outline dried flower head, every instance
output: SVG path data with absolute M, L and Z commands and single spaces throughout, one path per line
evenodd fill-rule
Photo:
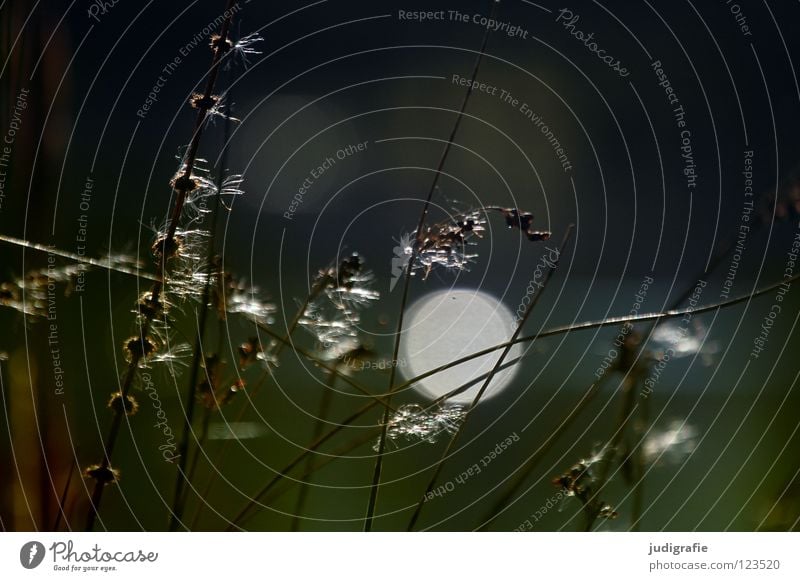
M 22 289 L 17 283 L 5 282 L 0 287 L 0 306 L 8 307 L 26 315 L 37 316 L 46 316 L 45 302 L 40 299 L 32 298 L 28 300 L 22 300 Z
M 574 497 L 580 501 L 588 515 L 593 518 L 615 519 L 618 515 L 611 505 L 600 499 L 594 498 L 595 494 L 603 484 L 595 471 L 595 467 L 601 463 L 612 462 L 617 450 L 606 445 L 587 459 L 581 459 L 566 472 L 553 479 L 552 483 L 568 497 Z
M 603 504 L 599 510 L 598 517 L 610 520 L 616 519 L 618 516 L 618 512 L 614 510 L 612 506 L 608 504 Z
M 533 229 L 533 223 L 534 215 L 528 212 L 522 212 L 516 208 L 506 208 L 494 206 L 488 206 L 483 209 L 490 211 L 495 211 L 500 212 L 503 216 L 509 229 L 517 228 L 527 236 L 528 240 L 533 241 L 543 241 L 549 239 L 552 234 L 548 231 L 539 231 Z
M 581 460 L 570 468 L 569 470 L 553 480 L 553 484 L 564 492 L 568 496 L 573 496 L 578 498 L 584 503 L 588 501 L 595 483 L 595 478 L 589 464 L 585 461 Z
M 123 414 L 130 416 L 135 415 L 139 408 L 139 404 L 133 396 L 129 394 L 124 397 L 120 391 L 112 394 L 107 406 L 112 409 L 115 413 L 120 415 Z
M 229 403 L 233 400 L 236 395 L 245 390 L 246 382 L 240 378 L 233 382 L 230 386 L 221 393 L 218 399 L 219 405 L 220 407 Z
M 7 282 L 0 284 L 0 305 L 8 306 L 19 301 L 19 289 L 17 286 Z
M 160 262 L 165 258 L 170 261 L 170 267 L 167 271 L 166 278 L 165 292 L 180 301 L 191 299 L 195 300 L 202 296 L 202 292 L 209 273 L 206 263 L 203 258 L 209 233 L 205 230 L 177 228 L 174 237 L 170 240 L 167 235 L 166 225 L 157 235 L 153 248 L 155 258 Z
M 531 241 L 542 241 L 550 238 L 550 232 L 533 230 L 533 213 L 522 212 L 515 208 L 506 208 L 495 206 L 487 206 L 464 211 L 457 210 L 444 221 L 426 227 L 422 232 L 400 238 L 406 241 L 405 246 L 401 245 L 403 255 L 409 256 L 416 250 L 415 259 L 411 269 L 412 276 L 417 271 L 423 271 L 423 279 L 427 277 L 435 266 L 458 271 L 466 271 L 478 255 L 469 252 L 469 248 L 476 245 L 475 238 L 482 238 L 482 234 L 486 229 L 486 213 L 491 212 L 499 212 L 504 218 L 508 227 L 519 229 Z M 399 254 L 396 248 L 394 254 Z
M 190 100 L 190 103 L 193 108 L 205 111 L 207 120 L 212 123 L 217 117 L 234 122 L 240 122 L 241 120 L 226 113 L 225 97 L 217 94 L 207 98 L 205 96 L 195 93 Z
M 80 278 L 94 266 L 99 266 L 112 271 L 118 271 L 130 274 L 138 274 L 141 264 L 136 260 L 123 254 L 110 254 L 100 259 L 90 259 L 83 256 L 54 249 L 48 256 L 48 264 L 46 268 L 32 270 L 23 276 L 0 284 L 0 305 L 34 317 L 44 317 L 48 315 L 48 302 L 52 305 L 58 285 L 63 285 L 64 295 L 68 295 L 81 282 Z M 66 257 L 78 263 L 64 265 L 56 265 L 56 256 Z M 31 245 L 41 250 L 48 250 L 40 245 Z
M 220 99 L 219 95 L 211 95 L 207 97 L 205 95 L 198 93 L 193 93 L 189 100 L 191 106 L 195 109 L 210 110 L 216 106 Z
M 480 238 L 485 228 L 486 221 L 481 210 L 473 210 L 468 212 L 451 216 L 448 220 L 426 227 L 421 236 L 414 236 L 414 243 L 418 249 L 411 271 L 413 275 L 416 270 L 423 270 L 423 278 L 427 278 L 434 266 L 439 266 L 447 269 L 468 270 L 468 266 L 478 255 L 467 252 L 467 248 L 475 245 L 474 237 Z
M 239 365 L 241 368 L 245 368 L 253 364 L 258 360 L 258 356 L 264 352 L 259 337 L 252 337 L 238 347 L 239 361 Z
M 170 183 L 171 187 L 177 192 L 187 194 L 199 186 L 193 175 L 187 175 L 185 169 L 182 168 L 171 180 Z
M 184 368 L 188 367 L 189 362 L 193 353 L 192 347 L 187 342 L 173 342 L 169 338 L 161 342 L 162 347 L 157 354 L 153 355 L 149 360 L 151 364 L 162 364 L 166 366 L 171 376 L 176 377 Z M 164 330 L 165 335 L 169 329 Z
M 218 286 L 219 296 L 215 297 L 214 301 L 218 309 L 224 309 L 223 318 L 227 314 L 239 314 L 258 324 L 271 324 L 274 320 L 273 316 L 278 308 L 273 304 L 262 300 L 259 296 L 260 292 L 257 286 L 248 284 L 244 281 L 237 281 L 226 273 L 223 284 Z
M 337 349 L 340 344 L 344 343 L 349 344 L 357 338 L 358 332 L 357 326 L 360 320 L 358 312 L 341 309 L 331 309 L 328 305 L 318 302 L 308 304 L 304 315 L 299 321 L 299 325 L 313 334 L 319 344 L 320 351 L 326 351 L 332 349 Z
M 216 51 L 217 47 L 221 49 L 223 53 L 228 51 L 234 45 L 230 38 L 227 37 L 223 39 L 222 35 L 218 34 L 213 34 L 210 39 L 209 46 Z
M 149 321 L 152 321 L 163 318 L 166 312 L 165 304 L 162 298 L 154 298 L 152 292 L 144 292 L 137 302 L 135 311 L 139 317 Z
M 24 276 L 11 281 L 4 282 L 0 287 L 0 306 L 5 306 L 34 317 L 45 317 L 48 313 L 48 300 L 52 301 L 55 296 L 56 285 L 65 284 L 64 294 L 69 294 L 79 276 L 88 270 L 88 266 L 83 264 L 74 264 L 58 266 L 49 259 L 49 267 L 30 271 Z
M 364 306 L 379 298 L 380 294 L 370 288 L 374 280 L 372 273 L 364 268 L 364 259 L 357 253 L 353 253 L 348 257 L 344 258 L 337 266 L 331 266 L 319 271 L 312 284 L 312 294 L 317 295 L 323 292 L 331 302 L 338 308 L 344 310 Z
M 387 440 L 396 443 L 401 440 L 412 442 L 421 441 L 433 444 L 442 433 L 451 435 L 455 433 L 466 415 L 466 410 L 463 406 L 451 405 L 435 406 L 428 409 L 416 404 L 407 404 L 399 407 L 390 419 L 387 428 Z M 378 450 L 379 442 L 375 442 L 373 449 Z
M 667 321 L 657 326 L 652 335 L 652 342 L 662 350 L 657 354 L 658 358 L 663 357 L 663 353 L 669 350 L 669 358 L 679 358 L 697 355 L 704 366 L 711 366 L 720 349 L 719 341 L 708 339 L 708 328 L 700 319 L 694 318 L 688 325 L 680 321 Z
M 364 269 L 364 261 L 356 252 L 344 259 L 337 265 L 320 270 L 312 282 L 311 299 L 308 303 L 299 324 L 315 336 L 321 347 L 324 359 L 334 359 L 357 343 L 358 327 L 360 320 L 358 309 L 369 304 L 380 296 L 378 292 L 369 288 L 374 279 L 370 272 Z
M 152 245 L 151 249 L 154 256 L 159 262 L 167 261 L 178 255 L 181 250 L 182 240 L 177 234 L 170 238 L 167 233 L 160 233 Z
M 150 337 L 133 336 L 125 340 L 123 344 L 123 350 L 125 354 L 126 361 L 130 363 L 135 360 L 140 363 L 148 358 L 157 351 L 158 347 L 154 340 Z
M 261 363 L 273 365 L 277 365 L 277 360 L 263 347 L 259 337 L 252 337 L 238 347 L 239 360 L 239 365 L 241 369 L 245 369 L 250 366 L 256 363 Z M 271 347 L 277 343 L 268 346 Z
M 364 346 L 358 341 L 348 349 L 336 355 L 336 360 L 343 366 L 345 370 L 357 370 L 362 369 L 369 364 L 377 360 L 378 356 L 376 352 Z
M 684 421 L 678 420 L 672 420 L 666 429 L 653 428 L 643 443 L 643 452 L 645 459 L 648 463 L 659 463 L 664 462 L 679 463 L 694 452 L 697 444 L 698 430 Z
M 242 37 L 233 43 L 233 60 L 240 62 L 246 70 L 250 65 L 249 56 L 263 54 L 254 48 L 255 44 L 264 40 L 262 36 L 257 33 L 252 33 Z M 226 64 L 226 68 L 230 67 L 230 60 Z
M 97 464 L 90 466 L 84 470 L 84 476 L 104 485 L 119 482 L 119 471 L 115 469 Z

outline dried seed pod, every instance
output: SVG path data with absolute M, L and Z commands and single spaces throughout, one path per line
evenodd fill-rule
M 112 394 L 107 406 L 112 409 L 117 414 L 123 414 L 130 416 L 134 415 L 137 413 L 139 406 L 134 397 L 129 394 L 123 398 L 122 392 L 117 392 Z
M 219 403 L 220 407 L 227 404 L 239 393 L 245 389 L 246 384 L 243 379 L 238 379 L 222 393 L 219 399 Z
M 177 192 L 186 194 L 198 187 L 198 182 L 193 175 L 186 175 L 185 171 L 181 170 L 174 176 L 170 182 L 171 187 Z
M 416 404 L 407 404 L 399 407 L 390 420 L 387 426 L 387 436 L 388 440 L 395 443 L 399 440 L 414 441 L 423 441 L 434 444 L 441 433 L 454 435 L 466 414 L 466 409 L 461 406 L 452 405 L 438 406 L 426 409 Z M 373 447 L 377 452 L 380 441 L 377 441 Z
M 192 107 L 196 109 L 206 110 L 207 111 L 212 109 L 216 106 L 220 99 L 219 96 L 212 95 L 207 97 L 198 93 L 193 93 L 189 101 Z
M 569 471 L 561 475 L 553 480 L 553 484 L 569 496 L 574 496 L 580 499 L 581 501 L 586 502 L 591 494 L 594 483 L 594 477 L 589 465 L 585 461 L 580 461 L 572 466 Z
M 172 259 L 180 253 L 182 246 L 182 239 L 176 235 L 170 238 L 165 234 L 160 234 L 151 247 L 152 252 L 155 258 L 159 261 Z
M 154 299 L 151 292 L 145 292 L 137 302 L 136 312 L 145 319 L 152 321 L 156 319 L 160 319 L 163 315 L 165 310 L 164 303 L 159 299 Z
M 134 336 L 129 338 L 124 342 L 123 347 L 126 359 L 129 363 L 135 360 L 139 361 L 147 358 L 157 351 L 157 344 L 149 337 Z
M 209 45 L 212 49 L 216 50 L 218 47 L 224 53 L 231 49 L 233 47 L 233 43 L 228 37 L 224 38 L 219 34 L 212 34 Z
M 238 347 L 239 360 L 239 365 L 241 368 L 245 368 L 255 363 L 259 360 L 259 355 L 263 353 L 263 349 L 259 337 L 252 337 Z
M 0 286 L 0 304 L 7 305 L 12 303 L 16 303 L 19 299 L 19 295 L 18 288 L 10 283 L 2 283 Z
M 532 213 L 526 212 L 522 212 L 516 208 L 505 208 L 493 206 L 487 206 L 485 210 L 491 210 L 500 212 L 504 217 L 508 228 L 516 228 L 526 234 L 527 238 L 531 241 L 543 241 L 549 239 L 552 234 L 548 231 L 538 231 L 532 229 L 533 221 L 534 217 Z
M 609 504 L 603 504 L 598 514 L 598 518 L 603 518 L 611 520 L 618 518 L 618 512 L 614 510 Z
M 119 471 L 102 465 L 97 464 L 90 466 L 84 470 L 84 476 L 93 479 L 99 483 L 105 485 L 118 482 L 119 478 Z

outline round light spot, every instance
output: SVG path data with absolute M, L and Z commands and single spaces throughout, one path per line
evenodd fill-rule
M 453 289 L 431 293 L 416 302 L 408 309 L 401 343 L 399 368 L 404 376 L 409 379 L 465 356 L 509 340 L 515 327 L 514 317 L 508 308 L 492 296 L 479 290 Z M 431 376 L 415 384 L 415 388 L 429 398 L 437 398 L 491 371 L 502 353 L 502 349 L 473 359 Z M 497 373 L 483 395 L 482 400 L 497 394 L 513 379 L 518 365 L 512 365 Z M 481 380 L 467 389 L 449 398 L 448 402 L 466 404 L 471 403 L 485 381 Z M 504 365 L 519 357 L 522 350 L 521 345 L 514 345 L 504 361 Z

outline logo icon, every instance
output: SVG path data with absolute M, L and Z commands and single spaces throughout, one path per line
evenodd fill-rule
M 20 562 L 25 569 L 33 569 L 39 566 L 45 557 L 45 548 L 42 543 L 35 541 L 24 543 L 20 551 Z
M 413 239 L 411 234 L 406 234 L 401 236 L 399 240 L 396 241 L 398 245 L 393 248 L 393 257 L 391 263 L 390 293 L 392 292 L 396 284 L 407 269 L 412 250 Z

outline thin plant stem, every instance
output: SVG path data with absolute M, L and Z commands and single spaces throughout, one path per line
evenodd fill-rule
M 476 358 L 481 357 L 510 345 L 519 344 L 571 332 L 635 322 L 650 321 L 680 317 L 690 313 L 697 314 L 729 307 L 765 294 L 800 278 L 799 273 L 783 281 L 768 285 L 746 295 L 696 308 L 674 309 L 665 312 L 623 316 L 556 327 L 531 335 L 504 342 L 471 354 L 417 376 L 397 386 L 396 390 L 408 387 L 426 378 Z M 229 530 L 233 530 L 255 504 L 300 462 L 321 445 L 357 419 L 378 405 L 378 401 L 372 401 L 349 416 L 292 460 L 285 468 L 249 499 L 247 504 L 230 523 Z M 531 466 L 535 466 L 555 442 L 588 405 L 609 375 L 605 375 L 591 386 L 560 425 L 534 454 L 528 462 Z M 497 504 L 502 508 L 513 495 L 513 491 L 504 501 Z M 464 386 L 459 386 L 450 393 L 460 392 Z M 488 521 L 481 528 L 488 526 Z
M 321 293 L 323 287 L 317 286 L 313 286 L 287 328 L 286 333 L 275 348 L 274 357 L 278 357 L 286 345 L 291 344 L 293 348 L 295 346 L 291 340 L 293 334 L 311 302 Z M 273 334 L 273 338 L 278 338 L 277 334 Z M 260 329 L 265 330 L 262 325 Z
M 373 399 L 391 411 L 397 410 L 392 406 L 388 397 L 383 395 L 376 395 L 372 393 L 362 384 L 344 374 L 338 372 L 338 363 L 331 364 L 316 357 L 309 351 L 296 345 L 291 346 L 295 352 L 301 355 L 306 359 L 330 374 L 336 374 L 338 378 L 365 395 Z M 264 332 L 284 343 L 288 343 L 289 339 L 281 338 L 273 331 L 263 324 L 259 324 L 259 328 Z
M 221 264 L 218 272 L 213 272 L 215 260 L 216 240 L 223 187 L 229 150 L 229 144 L 232 109 L 224 122 L 223 147 L 219 165 L 214 203 L 211 216 L 212 220 L 207 247 L 206 266 L 207 270 L 201 298 L 199 318 L 194 347 L 185 406 L 185 412 L 181 444 L 179 451 L 179 466 L 176 477 L 175 489 L 169 523 L 169 529 L 174 530 L 181 521 L 187 499 L 185 492 L 185 484 L 191 481 L 197 465 L 199 450 L 195 453 L 187 474 L 184 472 L 188 456 L 192 426 L 193 412 L 196 404 L 197 392 L 197 385 L 201 363 L 205 367 L 206 359 L 203 350 L 203 342 L 207 325 L 212 285 L 212 280 L 222 280 Z M 198 449 L 204 443 L 210 418 L 210 410 L 207 409 L 204 415 L 202 432 L 198 442 Z M 211 386 L 211 378 L 207 378 Z M 205 375 L 209 375 L 208 368 Z
M 320 469 L 367 442 L 374 439 L 380 431 L 376 425 L 376 429 L 359 438 L 355 438 L 353 441 L 326 455 L 324 460 L 319 460 L 314 463 L 314 467 L 303 473 L 298 479 L 304 480 Z M 440 399 L 445 399 L 463 391 L 483 381 L 489 375 L 488 371 L 467 383 L 454 389 L 441 397 Z M 522 358 L 520 357 L 503 364 L 502 369 L 505 369 L 517 364 Z M 264 497 L 264 503 L 270 502 L 287 490 Z M 434 403 L 430 405 L 436 405 L 436 401 Z
M 325 467 L 330 463 L 345 457 L 345 455 L 370 441 L 375 439 L 377 431 L 377 427 L 375 432 L 371 432 L 355 439 L 334 450 L 322 459 L 315 461 L 313 467 L 307 470 L 299 476 L 296 480 L 306 482 L 311 476 Z M 263 503 L 268 504 L 273 502 L 284 494 L 293 489 L 294 487 L 290 485 L 284 485 L 271 493 L 264 496 Z M 294 482 L 286 484 L 293 484 Z
M 159 280 L 157 276 L 137 268 L 129 267 L 108 260 L 85 257 L 47 245 L 32 242 L 6 235 L 0 233 L 0 241 L 27 249 L 39 251 L 70 260 L 77 263 L 110 271 L 133 276 L 142 279 L 153 281 Z
M 252 506 L 256 504 L 261 497 L 305 459 L 309 454 L 317 449 L 333 437 L 342 429 L 353 422 L 371 408 L 378 403 L 373 402 L 349 416 L 333 429 L 310 444 L 305 451 L 293 459 L 281 472 L 277 474 L 253 497 L 248 502 L 230 522 L 227 530 L 232 530 L 247 514 Z
M 491 28 L 487 27 L 483 36 L 481 47 L 476 58 L 471 77 L 471 81 L 468 86 L 452 129 L 448 139 L 444 146 L 433 180 L 421 212 L 416 232 L 416 242 L 413 246 L 406 269 L 403 285 L 403 292 L 399 310 L 398 320 L 393 351 L 393 361 L 397 360 L 399 352 L 405 312 L 409 294 L 412 267 L 421 246 L 424 226 L 438 181 L 461 123 L 475 83 L 491 33 Z M 388 405 L 383 414 L 381 434 L 379 440 L 369 497 L 365 517 L 363 531 L 368 532 L 372 530 L 375 511 L 383 466 L 389 418 L 389 410 Z M 390 371 L 388 397 L 395 391 L 394 384 L 397 367 L 393 365 Z M 491 0 L 490 19 L 494 19 L 499 1 Z
M 277 358 L 286 345 L 291 345 L 295 353 L 299 353 L 308 360 L 329 372 L 335 371 L 335 367 L 329 365 L 306 350 L 294 344 L 291 338 L 308 306 L 322 291 L 323 287 L 318 285 L 313 287 L 288 326 L 285 335 L 280 335 L 266 325 L 259 323 L 257 325 L 261 331 L 268 335 L 278 343 L 272 356 Z M 205 499 L 209 497 L 221 473 L 221 469 L 226 457 L 226 451 L 233 440 L 226 440 L 211 464 L 218 467 L 210 475 L 201 496 Z M 253 401 L 266 381 L 271 375 L 271 371 L 268 367 L 264 372 L 255 387 L 250 393 L 249 400 Z M 340 376 L 344 381 L 362 393 L 371 397 L 381 397 L 372 395 L 365 387 L 346 376 Z M 192 519 L 191 529 L 195 528 L 206 503 L 199 503 Z M 249 408 L 242 405 L 233 422 L 240 422 Z
M 338 373 L 334 371 L 329 374 L 329 377 L 322 395 L 316 421 L 313 430 L 312 441 L 319 439 L 322 435 L 329 414 L 336 381 Z M 307 478 L 300 478 L 299 486 L 300 488 L 295 506 L 291 527 L 291 531 L 298 531 L 300 526 L 301 521 L 300 516 L 304 510 L 309 490 Z M 310 474 L 313 472 L 316 466 L 315 456 L 309 456 L 306 461 L 306 472 Z
M 79 468 L 76 464 L 74 458 L 70 464 L 70 469 L 59 499 L 58 508 L 55 521 L 53 525 L 52 531 L 57 532 L 61 524 L 62 519 L 66 519 L 65 510 L 66 501 L 73 478 L 74 474 Z
M 184 161 L 184 169 L 181 176 L 175 180 L 176 197 L 162 248 L 168 250 L 173 244 L 185 201 L 192 188 L 191 176 L 194 169 L 198 150 L 218 74 L 219 65 L 224 51 L 228 48 L 226 43 L 232 17 L 231 8 L 235 0 L 226 0 L 226 17 L 222 25 L 219 39 L 213 53 L 211 66 L 203 98 L 199 103 L 193 134 Z M 103 450 L 103 455 L 99 469 L 101 473 L 110 470 L 112 453 L 122 424 L 123 412 L 114 415 Z M 94 528 L 106 482 L 101 479 L 96 479 L 86 520 L 86 531 L 90 531 Z M 142 349 L 132 353 L 120 391 L 121 401 L 126 402 L 142 357 Z M 169 253 L 164 249 L 157 264 L 156 280 L 153 284 L 150 294 L 152 303 L 157 305 L 166 280 L 166 265 Z M 149 334 L 151 321 L 148 317 L 140 325 L 139 337 L 142 345 Z
M 607 483 L 608 475 L 618 446 L 621 441 L 633 415 L 638 407 L 635 396 L 625 388 L 635 388 L 635 382 L 631 385 L 633 369 L 623 379 L 623 397 L 617 423 L 604 454 L 608 456 L 608 461 L 602 463 L 595 491 L 586 505 L 587 522 L 586 530 L 591 530 L 600 514 L 604 503 L 599 494 Z M 638 529 L 643 500 L 643 484 L 641 480 L 644 474 L 643 457 L 641 450 L 642 442 L 638 440 L 636 448 L 632 453 L 633 458 L 624 460 L 634 462 L 634 493 L 632 517 L 633 527 Z M 717 252 L 708 263 L 701 276 L 706 276 L 717 268 L 733 249 L 738 236 L 731 236 L 721 251 Z M 688 285 L 682 294 L 674 301 L 673 306 L 677 307 L 689 298 L 694 289 L 694 285 Z M 752 236 L 763 223 L 759 221 L 753 224 L 750 231 Z M 648 413 L 644 410 L 639 412 L 641 417 L 640 422 L 647 422 Z M 652 324 L 648 337 L 650 336 L 661 321 Z M 640 426 L 639 431 L 643 434 L 647 428 L 646 424 Z
M 649 426 L 649 398 L 641 398 L 641 402 L 639 406 L 639 411 L 641 416 L 637 421 L 635 426 L 636 430 L 635 449 L 631 452 L 633 456 L 631 460 L 634 468 L 634 491 L 631 521 L 631 530 L 636 532 L 640 531 L 644 505 L 644 481 L 646 470 L 645 463 L 646 461 L 644 447 L 645 440 Z
M 628 374 L 623 381 L 622 390 L 622 404 L 613 428 L 611 437 L 602 452 L 599 471 L 592 490 L 592 494 L 586 503 L 585 508 L 587 519 L 586 530 L 591 531 L 604 505 L 601 495 L 608 481 L 612 463 L 615 461 L 619 447 L 629 425 L 637 410 L 636 396 L 637 392 L 636 387 L 638 382 L 632 374 Z
M 209 478 L 203 490 L 200 495 L 201 498 L 208 498 L 214 487 L 222 470 L 229 446 L 234 440 L 230 439 L 226 439 L 224 443 L 220 448 L 216 455 L 211 462 L 211 465 L 217 467 L 209 476 Z M 190 525 L 190 530 L 195 530 L 203 509 L 207 505 L 201 501 L 197 506 Z M 269 376 L 269 374 L 264 374 L 261 379 L 249 396 L 250 402 L 254 399 L 260 388 Z M 234 425 L 241 421 L 249 407 L 243 404 L 233 421 Z
M 103 455 L 100 466 L 101 471 L 109 469 L 110 461 L 121 426 L 124 413 L 115 413 L 113 417 L 111 426 L 103 448 Z M 95 524 L 106 483 L 100 480 L 96 480 L 91 497 L 90 506 L 87 514 L 85 530 L 89 532 L 93 530 Z M 121 391 L 121 398 L 123 402 L 127 399 L 134 377 L 137 371 L 138 365 L 140 358 L 137 354 L 133 354 L 129 365 L 126 372 Z M 150 326 L 145 323 L 142 327 L 142 331 L 145 331 Z M 144 336 L 146 332 L 142 332 L 139 336 Z
M 598 392 L 599 385 L 596 383 L 591 385 L 586 394 L 579 404 L 580 408 L 572 410 L 547 441 L 549 444 L 542 454 L 536 453 L 529 459 L 524 469 L 518 472 L 510 487 L 493 506 L 480 528 L 484 530 L 493 522 L 503 508 L 507 505 L 547 451 L 580 414 L 584 408 Z M 792 280 L 790 279 L 783 282 L 774 284 L 747 295 L 743 295 L 732 300 L 704 307 L 694 310 L 689 309 L 686 313 L 699 313 L 737 304 L 775 289 Z M 734 247 L 737 237 L 731 237 L 721 250 L 708 263 L 701 276 L 706 276 L 717 268 Z M 652 317 L 648 315 L 640 320 L 618 321 L 628 325 L 634 322 L 654 321 L 647 336 L 650 336 L 657 326 L 669 318 Z M 694 285 L 689 285 L 680 296 L 673 301 L 672 308 L 676 309 L 690 296 L 694 289 Z M 636 486 L 636 490 L 639 497 L 638 501 L 642 503 L 643 491 L 640 481 Z M 756 222 L 751 228 L 751 232 L 755 232 L 762 223 Z M 609 377 L 605 374 L 600 382 Z M 647 431 L 646 424 L 641 430 Z M 638 525 L 638 517 L 634 522 Z M 620 357 L 618 353 L 616 360 Z M 644 414 L 645 420 L 648 416 Z
M 456 388 L 432 402 L 432 406 L 479 383 L 489 376 L 490 372 L 487 372 Z M 376 406 L 378 402 L 374 401 L 360 409 L 346 420 L 334 427 L 333 431 L 337 433 Z M 299 478 L 303 480 L 329 463 L 339 459 L 340 452 L 335 451 L 330 454 L 326 454 L 327 458 L 315 464 L 313 469 L 308 470 Z M 364 437 L 356 439 L 343 447 L 343 454 L 352 450 L 375 437 L 381 431 L 377 426 L 375 431 L 369 433 Z M 265 502 L 269 502 L 269 499 L 273 499 L 277 495 L 264 496 L 278 482 L 269 484 L 255 496 L 253 504 L 263 497 Z M 291 462 L 307 458 L 319 447 L 319 443 L 314 443 L 297 458 Z M 505 369 L 517 364 L 523 358 L 519 357 L 503 364 L 501 369 Z
M 508 504 L 518 489 L 554 445 L 591 402 L 599 392 L 602 386 L 610 375 L 604 375 L 601 379 L 591 385 L 575 406 L 571 408 L 569 413 L 564 419 L 548 436 L 546 440 L 542 443 L 528 460 L 523 470 L 519 471 L 510 485 L 504 493 L 492 506 L 487 517 L 479 530 L 485 530 Z
M 340 422 L 326 434 L 321 436 L 309 445 L 282 470 L 253 496 L 249 499 L 247 503 L 230 523 L 228 530 L 232 530 L 239 523 L 243 520 L 251 508 L 258 503 L 260 499 L 285 477 L 295 467 L 327 441 L 380 403 L 379 399 L 373 401 L 354 412 L 344 420 Z M 489 372 L 462 386 L 457 387 L 443 397 L 448 397 L 469 387 L 488 377 Z M 509 366 L 515 364 L 517 360 L 507 363 Z M 340 374 L 340 378 L 345 377 Z
M 436 374 L 474 359 L 504 348 L 509 345 L 525 343 L 544 338 L 572 332 L 618 325 L 626 323 L 635 323 L 651 321 L 662 321 L 690 314 L 700 314 L 737 305 L 768 293 L 800 279 L 800 272 L 781 281 L 773 283 L 750 293 L 741 295 L 737 297 L 695 308 L 685 308 L 671 309 L 667 311 L 620 316 L 554 327 L 541 332 L 507 341 L 470 354 L 421 374 L 396 387 L 396 390 L 404 388 Z
M 454 449 L 472 412 L 479 404 L 485 392 L 511 350 L 513 343 L 505 347 L 495 363 L 493 368 L 477 393 L 466 412 L 462 421 L 449 441 L 425 489 L 416 506 L 406 530 L 413 530 L 418 520 L 427 497 L 432 490 L 442 471 L 444 466 Z M 519 337 L 523 328 L 548 285 L 558 265 L 574 229 L 574 225 L 569 225 L 559 248 L 557 259 L 548 270 L 539 292 L 528 305 L 522 317 L 519 321 L 511 337 L 512 342 Z

